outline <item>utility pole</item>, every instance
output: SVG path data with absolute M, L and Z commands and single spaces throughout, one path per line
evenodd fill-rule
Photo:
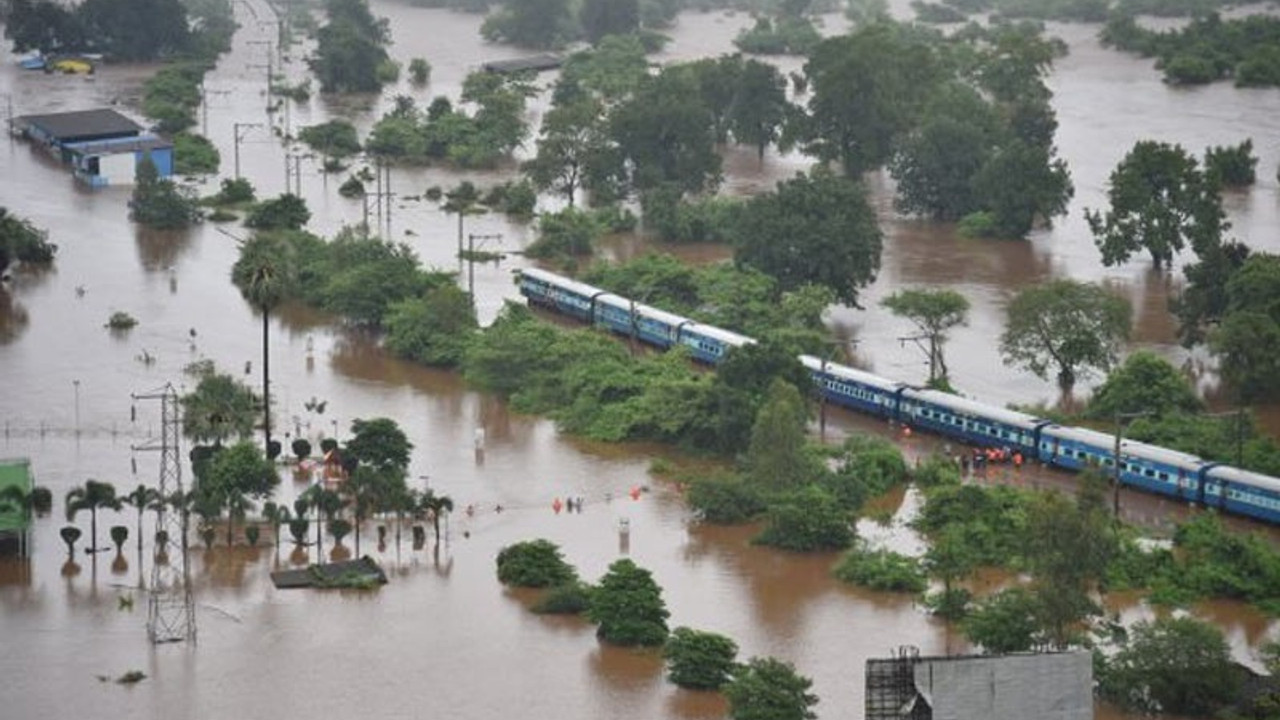
M 1131 420 L 1153 414 L 1151 410 L 1123 413 L 1119 412 L 1115 413 L 1115 438 L 1113 456 L 1113 515 L 1118 523 L 1120 517 L 1120 491 L 1122 484 L 1122 454 L 1123 428 Z
M 246 68 L 253 69 L 265 69 L 266 73 L 266 108 L 269 116 L 272 111 L 272 96 L 273 66 L 272 62 L 273 48 L 273 41 L 269 39 L 267 40 L 251 40 L 246 44 L 253 45 L 266 45 L 267 49 L 266 58 L 266 64 L 249 64 Z
M 240 179 L 240 143 L 243 139 L 241 132 L 242 129 L 246 131 L 250 129 L 263 126 L 259 123 L 238 123 L 233 123 L 234 151 L 234 163 L 235 179 Z
M 206 89 L 202 78 L 199 88 L 201 97 L 202 127 L 201 133 L 207 137 L 208 131 L 208 94 L 223 95 L 231 94 L 229 90 L 210 90 Z
M 1245 424 L 1247 408 L 1240 403 L 1235 410 L 1218 413 L 1210 413 L 1205 415 L 1205 417 L 1217 418 L 1230 417 L 1234 417 L 1235 451 L 1235 461 L 1236 467 L 1243 469 L 1243 448 Z
M 135 450 L 155 450 L 161 453 L 158 488 L 162 501 L 159 505 L 148 607 L 147 629 L 149 638 L 155 644 L 187 640 L 194 643 L 197 637 L 193 598 L 190 580 L 187 539 L 189 514 L 181 476 L 180 435 L 180 417 L 178 396 L 170 383 L 151 393 L 131 396 L 133 400 L 158 400 L 161 405 L 161 437 L 158 444 L 153 440 L 131 448 Z M 176 538 L 181 552 L 176 559 L 167 558 L 166 544 Z M 167 503 L 176 499 L 176 506 L 170 513 Z
M 501 240 L 502 234 L 468 234 L 468 250 L 467 254 L 468 266 L 468 292 L 470 296 L 474 307 L 475 303 L 474 288 L 474 283 L 475 241 L 480 239 L 483 248 L 483 241 L 494 240 Z

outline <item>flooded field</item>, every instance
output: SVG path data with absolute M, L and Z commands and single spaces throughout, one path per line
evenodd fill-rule
M 493 557 L 502 545 L 539 536 L 556 541 L 588 580 L 624 553 L 655 573 L 676 624 L 721 632 L 738 641 L 744 657 L 775 654 L 814 679 L 822 719 L 861 716 L 863 661 L 909 644 L 928 654 L 965 649 L 961 636 L 906 598 L 857 590 L 830 579 L 831 555 L 796 557 L 749 545 L 752 528 L 711 528 L 692 523 L 676 488 L 650 477 L 650 463 L 670 451 L 649 446 L 599 445 L 559 435 L 550 421 L 513 414 L 498 400 L 473 392 L 454 374 L 424 369 L 389 358 L 371 341 L 303 308 L 285 308 L 270 325 L 277 428 L 301 436 L 346 435 L 353 418 L 387 416 L 397 420 L 415 443 L 411 482 L 450 495 L 457 505 L 441 548 L 380 547 L 368 528 L 361 548 L 389 568 L 391 583 L 375 593 L 276 591 L 268 571 L 317 559 L 290 547 L 197 547 L 193 554 L 199 643 L 151 647 L 144 632 L 146 573 L 132 549 L 67 560 L 60 538 L 62 496 L 90 477 L 114 483 L 121 492 L 156 479 L 157 456 L 135 448 L 159 433 L 159 407 L 130 396 L 185 382 L 182 366 L 202 357 L 258 383 L 261 324 L 228 281 L 241 229 L 203 225 L 180 235 L 142 231 L 127 220 L 127 187 L 89 193 L 44 154 L 0 139 L 0 203 L 48 230 L 61 249 L 51 272 L 17 275 L 0 289 L 0 456 L 30 456 L 39 483 L 54 490 L 56 515 L 37 521 L 30 561 L 0 561 L 0 634 L 9 650 L 1 660 L 0 717 L 201 718 L 356 715 L 399 719 L 441 712 L 464 720 L 508 717 L 713 718 L 725 711 L 717 696 L 680 691 L 665 681 L 656 656 L 603 647 L 585 622 L 535 617 L 524 594 L 505 591 L 495 580 Z M 1226 199 L 1236 234 L 1259 249 L 1280 250 L 1276 136 L 1280 133 L 1280 93 L 1215 86 L 1186 90 L 1165 87 L 1149 62 L 1100 49 L 1091 26 L 1051 26 L 1073 49 L 1053 74 L 1060 154 L 1070 163 L 1077 194 L 1068 217 L 1024 243 L 959 240 L 950 229 L 894 216 L 887 178 L 871 178 L 887 234 L 882 275 L 863 297 L 864 311 L 837 309 L 832 322 L 859 340 L 858 361 L 886 376 L 918 382 L 926 372 L 922 357 L 897 342 L 907 328 L 878 307 L 879 299 L 904 286 L 953 286 L 973 302 L 970 325 L 954 333 L 947 355 L 956 386 L 990 403 L 1056 401 L 1054 385 L 1001 366 L 994 347 L 1008 297 L 1025 285 L 1063 276 L 1109 281 L 1128 292 L 1137 307 L 1136 342 L 1185 361 L 1164 306 L 1175 280 L 1151 274 L 1142 263 L 1102 269 L 1081 212 L 1104 204 L 1106 175 L 1136 139 L 1179 141 L 1194 151 L 1254 137 L 1261 157 L 1258 185 Z M 291 129 L 342 115 L 367 128 L 398 93 L 456 95 L 466 74 L 488 60 L 518 56 L 520 51 L 479 41 L 479 17 L 375 1 L 374 13 L 390 18 L 396 60 L 427 57 L 434 69 L 426 91 L 397 87 L 375 98 L 314 99 L 290 107 Z M 256 123 L 241 143 L 241 171 L 267 197 L 285 189 L 285 150 L 271 129 L 285 120 L 266 115 L 260 39 L 271 33 L 237 4 L 243 26 L 232 51 L 208 77 L 207 134 L 223 152 L 223 177 L 232 173 L 234 123 Z M 93 80 L 19 72 L 7 50 L 0 53 L 0 91 L 20 114 L 131 104 L 152 67 L 106 67 Z M 396 169 L 389 237 L 409 243 L 429 267 L 456 268 L 456 224 L 432 204 L 403 199 L 466 177 L 486 185 L 508 177 L 511 169 L 462 174 L 439 168 Z M 683 15 L 661 62 L 726 52 L 747 15 Z M 362 203 L 337 196 L 338 177 L 326 178 L 307 160 L 300 180 L 317 232 L 329 233 L 363 218 Z M 807 167 L 805 158 L 728 150 L 726 188 L 755 193 Z M 1273 631 L 1271 621 L 1246 606 L 1214 603 L 1195 611 L 1221 625 L 1242 661 Z M 510 274 L 523 260 L 476 266 L 476 297 L 484 323 L 516 295 Z M 905 551 L 919 546 L 904 524 L 920 500 L 910 492 L 884 500 L 889 526 L 863 523 L 860 533 Z M 533 238 L 530 228 L 487 214 L 469 220 L 468 232 L 502 235 L 493 249 L 518 250 Z M 1187 509 L 1157 498 L 1125 494 L 1127 516 L 1159 529 Z M 835 411 L 829 434 L 891 431 L 875 422 Z M 141 324 L 125 337 L 102 328 L 116 309 L 132 313 Z M 619 238 L 606 251 L 622 258 L 653 248 L 640 238 Z M 1028 472 L 1009 481 L 1070 488 L 1070 477 Z M 699 263 L 728 257 L 725 247 L 683 247 L 682 256 Z M 586 499 L 584 512 L 555 514 L 551 502 L 571 495 Z M 137 669 L 149 678 L 132 688 L 97 680 Z M 99 517 L 100 544 L 112 524 L 135 525 L 128 510 Z M 278 499 L 287 501 L 307 485 L 286 475 Z M 301 50 L 285 65 L 293 82 L 305 76 Z M 930 450 L 940 441 L 916 437 L 906 447 L 912 454 Z M 1146 617 L 1149 609 L 1121 602 L 1126 618 Z M 312 397 L 329 402 L 323 415 L 304 408 Z M 482 456 L 472 445 L 478 427 L 488 438 Z M 632 501 L 632 487 L 651 489 Z

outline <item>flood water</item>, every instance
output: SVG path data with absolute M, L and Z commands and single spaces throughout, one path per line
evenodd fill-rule
M 141 231 L 126 220 L 127 187 L 87 193 L 50 159 L 8 139 L 0 141 L 0 204 L 46 228 L 61 248 L 52 271 L 17 275 L 0 290 L 0 456 L 30 456 L 39 483 L 54 490 L 56 515 L 36 522 L 31 561 L 0 561 L 1 715 L 5 717 L 221 718 L 293 715 L 407 717 L 445 711 L 453 717 L 720 718 L 725 708 L 716 696 L 679 691 L 664 681 L 656 656 L 604 647 L 581 621 L 541 618 L 524 609 L 529 597 L 498 586 L 492 561 L 500 546 L 536 537 L 551 538 L 590 581 L 624 553 L 654 573 L 672 613 L 671 623 L 722 632 L 738 641 L 743 656 L 778 655 L 814 679 L 822 719 L 861 715 L 863 661 L 911 644 L 927 655 L 965 649 L 961 637 L 905 598 L 840 586 L 827 575 L 835 556 L 796 557 L 749 545 L 752 529 L 692 525 L 676 489 L 649 476 L 660 447 L 591 444 L 559 435 L 550 421 L 513 414 L 499 401 L 468 390 L 456 374 L 422 369 L 387 357 L 372 342 L 302 308 L 287 308 L 271 321 L 271 353 L 277 430 L 312 436 L 345 434 L 353 417 L 396 418 L 416 445 L 410 477 L 479 511 L 454 513 L 439 551 L 378 546 L 369 527 L 361 547 L 391 571 L 391 583 L 375 593 L 276 591 L 267 578 L 272 567 L 316 560 L 291 548 L 197 547 L 193 554 L 199 643 L 152 647 L 146 639 L 144 578 L 130 537 L 123 554 L 78 555 L 70 566 L 58 534 L 63 494 L 89 477 L 113 482 L 120 491 L 156 481 L 157 455 L 133 448 L 159 434 L 159 406 L 130 398 L 170 384 L 183 390 L 183 365 L 203 357 L 260 385 L 260 325 L 228 280 L 241 229 L 202 226 L 178 235 Z M 1024 243 L 958 240 L 950 230 L 893 216 L 887 179 L 870 179 L 888 231 L 881 276 L 862 299 L 867 311 L 837 310 L 832 321 L 859 340 L 858 362 L 894 378 L 919 381 L 924 359 L 896 340 L 909 330 L 876 304 L 902 286 L 941 285 L 959 289 L 974 303 L 969 326 L 954 333 L 947 355 L 956 386 L 992 403 L 1056 401 L 1053 384 L 1000 366 L 995 347 L 1008 296 L 1027 285 L 1061 275 L 1115 283 L 1136 302 L 1136 341 L 1182 361 L 1164 305 L 1172 280 L 1150 274 L 1143 262 L 1102 269 L 1081 216 L 1082 208 L 1103 206 L 1106 175 L 1137 138 L 1177 141 L 1196 151 L 1253 137 L 1261 158 L 1258 186 L 1227 199 L 1236 234 L 1260 249 L 1278 250 L 1277 165 L 1280 93 L 1216 86 L 1187 90 L 1164 87 L 1149 62 L 1101 50 L 1090 26 L 1051 26 L 1073 49 L 1053 74 L 1061 154 L 1070 164 L 1077 193 L 1068 217 Z M 366 129 L 398 93 L 456 95 L 466 74 L 485 60 L 518 56 L 521 51 L 480 42 L 477 17 L 375 1 L 374 13 L 391 19 L 394 58 L 429 58 L 434 73 L 426 91 L 402 86 L 379 97 L 313 100 L 289 107 L 291 129 L 345 115 Z M 223 177 L 232 175 L 234 123 L 259 123 L 242 131 L 241 172 L 267 197 L 285 189 L 285 155 L 265 111 L 262 40 L 274 32 L 236 5 L 243 26 L 232 51 L 208 77 L 207 134 L 223 152 Z M 132 103 L 151 67 L 106 67 L 92 80 L 20 72 L 7 50 L 0 52 L 0 92 L 19 115 Z M 457 269 L 455 221 L 427 203 L 405 199 L 465 177 L 490 185 L 510 171 L 463 173 L 427 168 L 395 170 L 389 236 L 411 245 L 428 266 Z M 696 14 L 682 17 L 662 61 L 718 54 L 750 20 L 746 15 Z M 327 234 L 363 218 L 361 202 L 343 199 L 310 159 L 302 163 L 301 189 L 313 213 L 312 229 Z M 805 168 L 804 158 L 729 150 L 726 187 L 752 193 Z M 1223 627 L 1241 661 L 1271 634 L 1271 622 L 1248 608 L 1219 602 L 1195 610 Z M 517 257 L 475 268 L 478 309 L 485 323 L 511 298 Z M 919 502 L 910 492 L 883 501 L 895 520 L 886 528 L 863 522 L 862 534 L 906 551 L 919 546 L 902 524 Z M 485 249 L 518 250 L 532 238 L 529 228 L 489 214 L 468 220 L 468 232 L 503 235 Z M 1160 528 L 1186 509 L 1157 498 L 1125 495 L 1129 516 Z M 886 429 L 856 416 L 832 411 L 830 435 Z M 117 309 L 133 314 L 141 324 L 123 337 L 102 327 Z M 573 495 L 587 500 L 583 513 L 555 515 L 552 500 Z M 128 510 L 99 517 L 99 543 L 113 524 L 135 526 Z M 97 680 L 137 669 L 149 678 L 132 688 Z M 679 248 L 691 261 L 715 260 L 727 250 Z M 649 247 L 623 238 L 608 249 L 623 257 Z M 307 485 L 286 475 L 278 499 L 289 500 Z M 306 73 L 295 48 L 286 71 L 295 82 Z M 1022 482 L 1069 486 L 1069 477 L 1023 477 Z M 487 431 L 483 457 L 472 448 L 475 428 Z M 937 441 L 914 437 L 908 451 L 928 451 Z M 329 401 L 323 415 L 303 408 L 311 398 Z M 1146 617 L 1149 609 L 1117 605 L 1130 618 Z M 652 489 L 633 502 L 627 492 L 638 485 Z

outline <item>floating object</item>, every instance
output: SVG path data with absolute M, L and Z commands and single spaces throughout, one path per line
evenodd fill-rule
M 46 66 L 46 61 L 44 57 L 38 53 L 18 59 L 17 63 L 20 68 L 28 70 L 43 70 Z

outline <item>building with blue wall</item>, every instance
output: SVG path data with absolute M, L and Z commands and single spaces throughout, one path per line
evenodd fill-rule
M 152 135 L 144 134 L 142 126 L 112 108 L 61 113 L 23 116 L 15 119 L 17 130 L 32 142 L 72 168 L 74 177 L 92 187 L 133 184 L 138 165 L 144 157 L 150 157 L 161 178 L 172 176 L 174 164 L 172 143 Z

